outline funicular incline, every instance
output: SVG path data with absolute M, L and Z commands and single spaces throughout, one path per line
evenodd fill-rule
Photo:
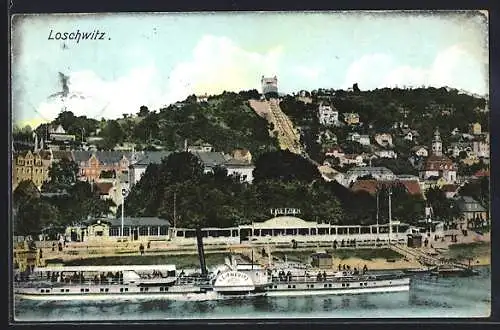
M 302 154 L 302 151 L 300 143 L 300 135 L 294 127 L 291 121 L 279 106 L 279 101 L 276 99 L 262 101 L 250 100 L 250 105 L 258 115 L 266 119 L 274 125 L 274 132 L 277 132 L 277 136 L 281 149 L 285 150 L 287 149 L 294 153 Z

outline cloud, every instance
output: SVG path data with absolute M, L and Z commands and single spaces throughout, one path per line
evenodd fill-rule
M 52 99 L 39 104 L 37 109 L 39 121 L 45 121 L 54 119 L 66 104 L 67 109 L 78 115 L 84 115 L 94 118 L 118 118 L 125 114 L 137 113 L 141 105 L 146 105 L 152 110 L 184 99 L 191 94 L 217 94 L 225 91 L 234 91 L 250 89 L 260 89 L 260 75 L 277 75 L 279 67 L 279 63 L 282 53 L 282 47 L 274 48 L 265 53 L 252 52 L 241 48 L 229 38 L 208 35 L 203 37 L 193 49 L 192 56 L 185 61 L 179 63 L 169 72 L 161 72 L 154 62 L 131 69 L 125 74 L 114 80 L 105 80 L 93 71 L 77 71 L 69 74 L 69 88 L 72 98 L 66 98 L 65 103 L 60 99 Z
M 463 45 L 455 45 L 438 53 L 431 66 L 424 68 L 398 64 L 394 58 L 386 54 L 374 54 L 366 55 L 351 64 L 347 71 L 343 88 L 351 87 L 356 81 L 362 89 L 370 89 L 399 86 L 414 87 L 426 86 L 439 87 L 446 86 L 484 95 L 488 92 L 487 60 L 481 61 L 475 55 L 470 53 Z
M 157 70 L 153 64 L 142 67 L 131 69 L 127 74 L 113 81 L 107 81 L 92 71 L 82 71 L 74 72 L 69 74 L 69 95 L 65 97 L 59 97 L 53 98 L 41 103 L 37 108 L 40 119 L 46 121 L 54 119 L 65 108 L 78 116 L 85 115 L 88 117 L 99 119 L 102 117 L 111 118 L 116 118 L 121 117 L 123 113 L 134 113 L 138 112 L 140 106 L 144 104 L 155 104 L 161 91 L 157 83 Z
M 178 64 L 171 73 L 170 78 L 168 99 L 182 98 L 192 93 L 199 94 L 216 94 L 225 91 L 234 91 L 259 88 L 261 75 L 277 75 L 282 48 L 278 46 L 264 54 L 247 51 L 241 48 L 230 39 L 225 37 L 204 36 L 194 49 L 192 58 L 188 61 Z
M 295 73 L 301 77 L 304 78 L 311 80 L 316 80 L 324 70 L 321 68 L 315 67 L 299 66 L 295 68 Z

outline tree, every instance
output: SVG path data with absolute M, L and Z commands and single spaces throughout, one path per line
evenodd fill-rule
M 58 214 L 57 208 L 46 202 L 39 199 L 34 199 L 29 202 L 24 204 L 15 217 L 14 230 L 15 234 L 20 235 L 35 235 L 39 233 L 43 227 L 50 223 L 57 222 Z
M 468 196 L 473 198 L 478 201 L 487 208 L 489 208 L 490 200 L 490 181 L 489 177 L 482 177 L 482 178 L 468 182 L 460 188 L 459 193 L 460 196 Z
M 434 187 L 427 190 L 426 195 L 426 199 L 432 208 L 434 216 L 437 220 L 443 220 L 449 222 L 458 217 L 458 209 L 455 204 L 452 200 L 446 198 L 445 192 L 436 187 Z
M 114 170 L 111 170 L 107 171 L 101 171 L 99 178 L 105 178 L 109 179 L 112 178 L 116 178 L 116 171 Z
M 354 83 L 352 89 L 353 87 L 353 91 L 357 93 L 361 92 L 360 91 L 359 86 L 358 88 L 358 83 Z
M 269 100 L 270 99 L 274 98 L 275 99 L 279 97 L 277 96 L 279 96 L 277 92 L 267 92 L 269 93 L 265 93 L 265 98 Z
M 199 181 L 203 174 L 203 166 L 200 159 L 191 153 L 188 152 L 172 153 L 167 158 L 163 160 L 160 169 L 160 174 L 162 178 L 164 178 L 166 184 L 170 184 L 190 180 L 195 182 Z
M 256 182 L 275 179 L 283 181 L 299 181 L 312 182 L 313 180 L 322 178 L 316 166 L 304 158 L 287 150 L 282 150 L 278 151 L 264 153 L 256 160 L 253 175 Z
M 104 142 L 102 145 L 108 149 L 112 149 L 116 145 L 123 142 L 125 134 L 120 124 L 115 120 L 108 120 L 104 128 L 101 132 L 101 136 L 104 138 Z
M 64 130 L 68 130 L 75 120 L 76 118 L 72 111 L 62 111 L 54 121 L 54 124 L 58 125 L 60 124 Z
M 242 99 L 247 100 L 251 99 L 258 100 L 260 97 L 260 93 L 255 89 L 251 89 L 253 90 L 241 91 L 238 94 Z
M 150 113 L 148 107 L 143 105 L 143 106 L 140 107 L 140 110 L 138 114 L 139 117 L 145 117 Z
M 49 170 L 49 175 L 51 182 L 57 185 L 70 186 L 76 183 L 76 180 L 79 169 L 78 164 L 71 160 L 67 158 L 63 158 L 57 162 L 53 162 Z
M 15 208 L 20 208 L 18 207 L 32 200 L 40 199 L 40 192 L 31 180 L 23 180 L 19 184 L 13 192 L 13 203 Z
M 357 142 L 351 141 L 344 141 L 346 142 L 342 142 L 340 145 L 342 149 L 347 154 L 360 154 L 369 150 L 364 146 Z

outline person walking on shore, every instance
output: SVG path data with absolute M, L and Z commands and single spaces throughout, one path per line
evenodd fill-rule
M 144 245 L 141 243 L 139 247 L 140 254 L 143 255 L 144 253 Z

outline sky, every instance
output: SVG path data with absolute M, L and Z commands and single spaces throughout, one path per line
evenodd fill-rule
M 96 118 L 116 118 L 136 113 L 143 104 L 153 110 L 184 99 L 191 94 L 218 94 L 224 91 L 259 89 L 261 76 L 278 76 L 278 91 L 290 94 L 303 89 L 308 90 L 323 88 L 346 89 L 356 82 L 361 90 L 390 87 L 446 86 L 481 95 L 488 95 L 488 31 L 487 12 L 464 12 L 345 12 L 159 13 L 15 15 L 12 20 L 11 45 L 12 118 L 15 126 L 36 125 L 54 119 L 64 107 L 76 114 Z M 103 40 L 54 40 L 57 33 L 94 32 L 98 39 L 104 31 Z M 58 72 L 68 75 L 69 98 L 49 97 L 63 90 Z

